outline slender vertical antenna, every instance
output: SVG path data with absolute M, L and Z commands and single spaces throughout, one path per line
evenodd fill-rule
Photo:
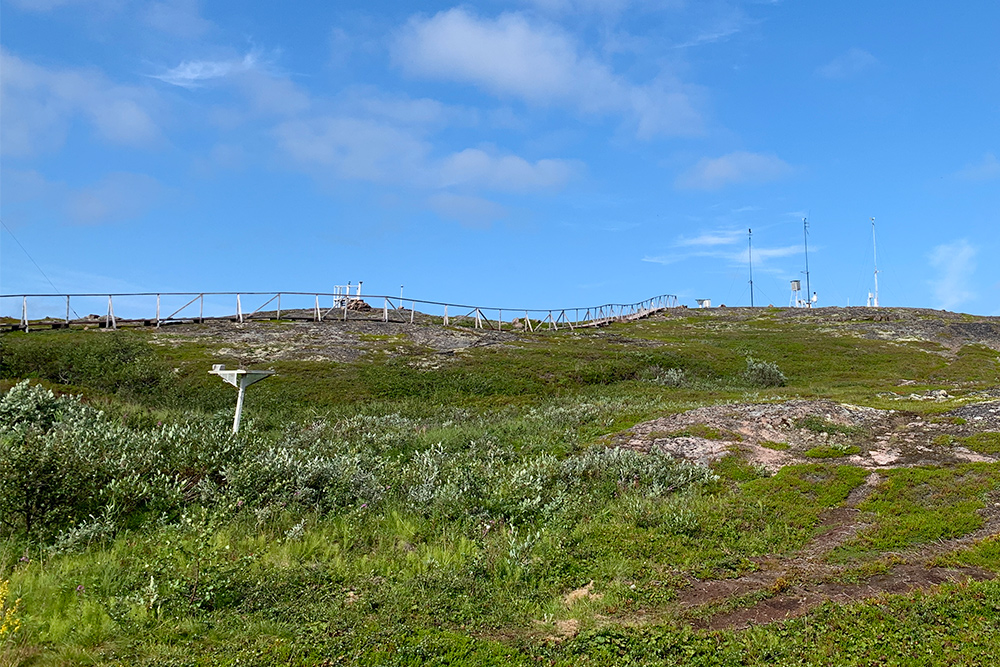
M 873 245 L 874 277 L 875 286 L 874 301 L 874 306 L 879 307 L 878 288 L 878 279 L 877 277 L 879 272 L 877 268 L 877 250 L 875 228 L 875 217 L 870 218 L 872 226 Z
M 748 229 L 748 249 L 749 271 L 749 276 L 751 308 L 755 307 L 754 306 L 753 280 L 752 267 L 752 229 Z
M 811 307 L 810 297 L 811 291 L 809 271 L 808 260 L 808 233 L 807 235 L 808 225 L 807 218 L 803 217 L 804 246 L 805 256 L 805 274 L 807 285 L 807 307 Z

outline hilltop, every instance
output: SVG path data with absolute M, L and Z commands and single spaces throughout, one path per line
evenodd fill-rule
M 440 323 L 214 321 L 132 331 L 78 330 L 5 334 L 0 340 L 5 397 L 0 405 L 0 480 L 11 489 L 28 473 L 52 486 L 47 496 L 25 488 L 0 505 L 6 547 L 0 560 L 21 627 L 2 649 L 13 662 L 53 664 L 81 657 L 108 664 L 416 664 L 894 664 L 922 654 L 967 665 L 1000 652 L 1000 357 L 1000 319 L 917 309 L 824 308 L 815 310 L 721 308 L 705 310 L 674 309 L 639 321 L 592 329 L 478 330 L 462 320 Z M 228 435 L 234 391 L 206 372 L 213 363 L 275 370 L 277 375 L 249 390 L 241 435 Z

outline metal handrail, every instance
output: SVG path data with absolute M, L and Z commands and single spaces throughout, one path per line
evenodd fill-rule
M 550 329 L 558 329 L 560 324 L 573 328 L 634 319 L 677 306 L 677 296 L 668 294 L 659 295 L 633 303 L 607 303 L 596 306 L 557 308 L 520 308 L 471 305 L 376 294 L 347 294 L 334 292 L 270 291 L 253 291 L 243 292 L 227 291 L 223 292 L 176 292 L 0 294 L 0 299 L 22 299 L 22 315 L 19 327 L 28 330 L 27 298 L 66 298 L 65 326 L 69 326 L 74 321 L 69 318 L 72 298 L 108 298 L 108 311 L 104 326 L 117 329 L 117 321 L 131 321 L 114 315 L 113 298 L 156 297 L 156 318 L 136 318 L 132 321 L 156 322 L 156 327 L 165 322 L 189 320 L 224 319 L 230 316 L 204 318 L 204 300 L 206 296 L 236 296 L 236 319 L 241 322 L 250 318 L 274 300 L 279 300 L 277 313 L 280 319 L 280 296 L 310 296 L 315 298 L 314 320 L 323 321 L 335 310 L 343 310 L 343 319 L 347 319 L 350 301 L 382 301 L 383 321 L 389 322 L 388 312 L 404 310 L 405 301 L 410 303 L 410 323 L 413 323 L 417 305 L 442 307 L 445 325 L 449 322 L 448 307 L 470 311 L 460 318 L 474 318 L 476 328 L 484 328 L 483 323 L 492 329 L 492 324 L 482 311 L 497 312 L 498 329 L 503 327 L 503 312 L 524 314 L 527 327 L 533 331 L 532 319 L 540 319 L 543 326 L 547 320 Z M 160 317 L 160 298 L 164 296 L 193 297 L 164 319 Z M 248 315 L 243 315 L 240 296 L 271 296 L 268 300 Z M 200 299 L 199 318 L 176 316 Z M 335 301 L 333 307 L 321 314 L 319 304 L 320 297 L 332 297 Z M 575 312 L 576 318 L 570 319 L 566 312 Z M 530 315 L 539 313 L 545 317 L 531 318 Z

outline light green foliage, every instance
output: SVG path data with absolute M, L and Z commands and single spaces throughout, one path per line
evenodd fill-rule
M 833 555 L 838 558 L 849 558 L 865 552 L 895 550 L 917 543 L 923 543 L 964 535 L 980 527 L 984 521 L 978 512 L 985 504 L 987 494 L 1000 488 L 1000 464 L 967 464 L 953 468 L 904 468 L 885 471 L 886 481 L 858 507 L 863 511 L 872 513 L 874 520 L 872 527 L 860 533 Z
M 785 386 L 787 380 L 785 376 L 774 362 L 759 360 L 749 356 L 746 359 L 746 367 L 743 376 L 747 384 L 752 387 L 778 387 Z
M 1000 454 L 1000 433 L 994 432 L 983 432 L 966 437 L 961 439 L 962 444 L 974 451 L 985 454 Z

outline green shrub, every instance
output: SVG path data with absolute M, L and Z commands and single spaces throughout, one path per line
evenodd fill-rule
M 774 362 L 762 361 L 749 356 L 746 359 L 746 367 L 743 373 L 743 381 L 750 386 L 763 388 L 784 386 L 787 381 L 785 376 Z

